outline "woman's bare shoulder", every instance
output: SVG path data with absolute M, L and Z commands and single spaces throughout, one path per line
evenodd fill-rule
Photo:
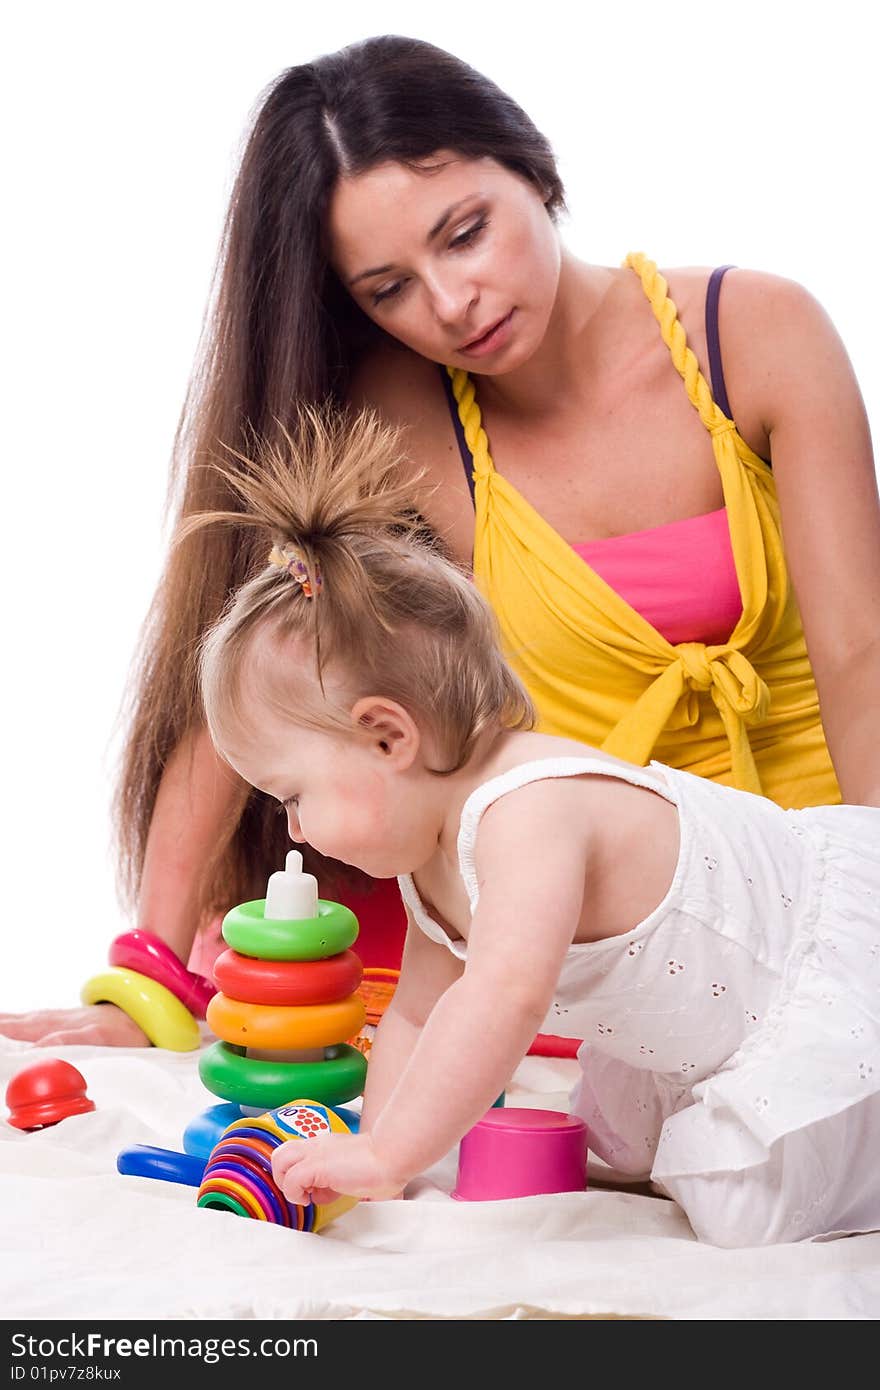
M 469 561 L 473 534 L 473 512 L 441 374 L 441 366 L 390 340 L 374 347 L 360 360 L 352 376 L 349 398 L 354 409 L 373 408 L 389 423 L 403 428 L 407 458 L 412 462 L 415 505 L 452 554 L 464 564 Z
M 793 323 L 803 326 L 805 319 L 813 318 L 817 324 L 827 317 L 815 298 L 805 286 L 793 278 L 769 271 L 732 265 L 726 267 L 719 302 L 719 328 L 727 337 L 750 337 L 754 349 L 756 333 L 771 339 L 788 331 Z M 708 284 L 712 267 L 680 267 L 662 271 L 681 315 L 687 311 L 693 323 L 700 312 L 704 314 Z
M 395 424 L 418 426 L 427 420 L 445 419 L 446 411 L 439 366 L 391 339 L 387 339 L 370 347 L 361 357 L 353 370 L 349 392 L 351 403 L 356 409 L 371 407 Z
M 762 458 L 769 455 L 768 427 L 773 413 L 773 398 L 781 363 L 801 373 L 811 359 L 825 352 L 834 331 L 823 308 L 803 284 L 779 273 L 732 265 L 726 270 L 718 302 L 717 328 L 727 394 L 740 434 Z M 708 380 L 709 371 L 705 315 L 707 287 L 712 270 L 707 267 L 680 267 L 663 272 L 691 345 Z

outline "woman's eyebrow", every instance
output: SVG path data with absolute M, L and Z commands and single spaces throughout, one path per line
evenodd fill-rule
M 429 231 L 426 238 L 426 244 L 430 244 L 443 230 L 456 211 L 473 197 L 482 195 L 476 194 L 470 194 L 448 207 L 441 215 Z M 393 269 L 393 264 L 387 264 L 364 271 L 348 280 L 349 288 L 364 279 L 387 273 Z

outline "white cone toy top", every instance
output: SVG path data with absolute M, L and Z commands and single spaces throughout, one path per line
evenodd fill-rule
M 274 871 L 269 877 L 266 894 L 264 912 L 264 919 L 294 921 L 310 919 L 318 917 L 318 891 L 316 877 L 302 871 L 302 853 L 294 848 L 286 854 L 285 870 Z

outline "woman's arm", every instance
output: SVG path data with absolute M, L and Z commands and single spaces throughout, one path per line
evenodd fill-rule
M 748 418 L 754 433 L 767 437 L 779 499 L 788 567 L 798 599 L 827 741 L 845 802 L 880 805 L 880 741 L 877 737 L 876 713 L 880 706 L 880 503 L 869 427 L 863 401 L 848 355 L 826 312 L 804 288 L 790 281 L 753 271 L 728 271 L 722 298 L 721 332 L 728 385 L 740 428 Z
M 148 835 L 136 924 L 164 941 L 186 963 L 199 922 L 197 903 L 199 882 L 205 859 L 222 830 L 242 784 L 230 768 L 219 759 L 205 730 L 199 730 L 179 744 L 169 759 L 161 781 Z M 148 1039 L 137 1024 L 112 1003 L 64 1009 L 35 1011 L 27 1014 L 0 1016 L 0 1034 L 48 1046 L 79 1044 L 148 1046 Z
M 216 753 L 206 729 L 199 728 L 181 742 L 170 757 L 161 780 L 147 840 L 138 906 L 138 926 L 160 937 L 186 963 L 198 928 L 205 924 L 199 919 L 198 902 L 200 880 L 204 865 L 228 823 L 231 810 L 245 783 Z

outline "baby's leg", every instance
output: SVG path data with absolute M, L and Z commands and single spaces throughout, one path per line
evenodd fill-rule
M 712 1128 L 717 1134 L 716 1154 L 725 1153 L 725 1127 L 731 1117 L 711 1116 L 702 1106 L 691 1106 L 666 1122 L 658 1149 L 654 1182 L 683 1208 L 699 1239 L 728 1249 L 807 1240 L 819 1236 L 844 1235 L 880 1229 L 880 1165 L 877 1161 L 876 1137 L 880 1130 L 880 1098 L 874 1096 L 844 1111 L 786 1135 L 773 1144 L 764 1160 L 738 1169 L 715 1167 L 710 1149 L 706 1145 L 705 1170 L 674 1173 L 677 1123 L 692 1131 L 693 1111 L 702 1108 L 701 1138 L 709 1141 Z M 681 1148 L 693 1158 L 695 1148 L 690 1141 Z

